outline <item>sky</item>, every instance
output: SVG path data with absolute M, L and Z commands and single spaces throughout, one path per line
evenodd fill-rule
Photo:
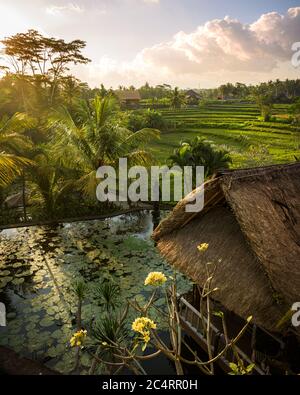
M 84 54 L 92 60 L 89 64 L 72 67 L 72 73 L 93 87 L 98 86 L 102 83 L 107 87 L 116 87 L 120 85 L 133 85 L 138 87 L 146 82 L 153 84 L 167 83 L 184 88 L 211 88 L 227 82 L 257 83 L 271 79 L 300 78 L 300 68 L 293 67 L 291 60 L 293 53 L 291 47 L 294 42 L 300 42 L 300 1 L 280 0 L 252 0 L 248 1 L 234 0 L 75 0 L 71 1 L 53 0 L 0 0 L 0 38 L 35 28 L 45 35 L 59 37 L 68 41 L 79 38 L 87 42 Z

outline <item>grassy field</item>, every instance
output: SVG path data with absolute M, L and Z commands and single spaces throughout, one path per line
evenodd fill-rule
M 211 104 L 201 108 L 188 108 L 177 110 L 162 110 L 163 116 L 171 125 L 168 131 L 162 131 L 161 139 L 151 144 L 151 149 L 158 163 L 165 163 L 182 139 L 191 139 L 197 136 L 202 136 L 206 139 L 220 148 L 227 149 L 231 153 L 233 160 L 233 167 L 252 166 L 275 163 L 281 163 L 294 162 L 295 156 L 300 157 L 300 128 L 288 123 L 288 105 L 274 105 L 272 122 L 263 122 L 260 118 L 259 110 L 255 104 Z

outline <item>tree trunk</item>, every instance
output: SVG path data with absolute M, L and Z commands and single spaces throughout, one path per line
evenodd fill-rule
M 26 203 L 26 184 L 25 177 L 25 173 L 23 170 L 22 175 L 22 200 L 23 208 L 24 222 L 27 222 L 27 218 Z

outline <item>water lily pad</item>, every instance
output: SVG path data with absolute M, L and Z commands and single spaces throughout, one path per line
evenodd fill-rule
M 44 327 L 48 327 L 52 326 L 55 322 L 51 318 L 47 317 L 45 318 L 44 318 L 39 322 L 40 326 Z
M 61 355 L 66 351 L 67 345 L 64 343 L 61 343 L 57 344 L 55 348 L 57 355 Z
M 12 280 L 25 279 L 32 275 L 31 281 L 26 282 L 26 293 L 18 289 L 14 289 L 16 296 L 12 300 L 11 306 L 18 314 L 8 319 L 8 328 L 10 336 L 1 336 L 1 344 L 8 345 L 15 349 L 20 348 L 25 354 L 32 353 L 43 361 L 46 357 L 55 359 L 50 365 L 63 373 L 70 373 L 74 368 L 76 350 L 68 348 L 70 338 L 77 329 L 71 324 L 77 309 L 77 299 L 70 291 L 72 283 L 80 279 L 86 281 L 89 290 L 86 296 L 82 310 L 83 325 L 88 326 L 93 316 L 100 319 L 105 310 L 94 296 L 94 286 L 98 286 L 105 280 L 119 282 L 121 289 L 120 300 L 132 299 L 143 292 L 143 296 L 137 298 L 142 305 L 150 295 L 143 285 L 148 272 L 155 270 L 171 274 L 171 269 L 165 267 L 163 262 L 152 243 L 146 240 L 144 222 L 140 220 L 144 214 L 119 217 L 102 221 L 95 221 L 67 224 L 54 231 L 44 227 L 18 229 L 10 241 L 0 241 L 0 251 L 5 251 L 5 255 L 0 253 L 0 288 L 10 284 Z M 81 372 L 87 372 L 91 362 L 89 356 L 82 352 L 80 357 Z M 48 270 L 45 258 L 55 279 L 55 284 Z M 186 280 L 180 280 L 181 289 L 186 287 Z M 18 341 L 10 343 L 12 338 L 18 338 Z M 51 252 L 46 249 L 52 243 Z M 163 307 L 161 299 L 157 302 Z M 59 286 L 59 294 L 55 285 Z M 9 273 L 14 273 L 13 278 Z
M 5 277 L 1 278 L 0 283 L 0 288 L 4 287 L 14 278 L 10 276 L 7 277 Z
M 12 282 L 12 284 L 16 285 L 20 285 L 25 282 L 24 278 L 15 278 Z
M 49 356 L 53 358 L 57 357 L 58 356 L 57 351 L 55 347 L 52 347 L 48 349 L 47 354 Z
M 59 339 L 63 337 L 64 335 L 62 331 L 60 330 L 55 330 L 51 335 L 51 337 L 55 339 Z
M 3 276 L 6 277 L 4 276 L 9 276 L 10 272 L 9 270 L 2 270 L 4 271 L 0 271 L 0 275 L 1 277 Z
M 12 265 L 14 269 L 15 268 L 18 268 L 22 266 L 22 263 L 18 262 Z
M 30 323 L 25 327 L 28 332 L 30 332 L 34 330 L 35 328 L 35 323 L 31 323 L 33 322 Z
M 92 362 L 91 359 L 88 354 L 84 353 L 82 353 L 82 355 L 80 359 L 82 365 L 86 367 L 90 367 Z
M 24 277 L 31 276 L 33 274 L 32 271 L 28 270 L 26 271 L 24 271 L 20 273 L 14 275 L 17 277 Z

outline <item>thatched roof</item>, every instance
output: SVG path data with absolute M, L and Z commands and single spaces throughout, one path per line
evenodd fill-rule
M 201 95 L 199 93 L 194 90 L 190 89 L 191 90 L 187 90 L 185 93 L 186 97 L 194 98 L 199 99 L 201 98 Z
M 231 171 L 227 171 L 204 185 L 205 208 L 199 213 L 187 213 L 184 208 L 191 196 L 187 197 L 178 204 L 173 211 L 159 226 L 152 235 L 157 242 L 159 249 L 169 262 L 201 286 L 206 278 L 205 265 L 207 261 L 215 263 L 217 267 L 214 279 L 214 286 L 219 287 L 214 297 L 220 301 L 229 309 L 245 318 L 252 314 L 256 323 L 270 330 L 276 330 L 276 325 L 294 302 L 299 300 L 300 294 L 300 163 Z M 196 248 L 199 243 L 209 243 L 209 249 L 202 255 Z M 191 194 L 200 193 L 200 187 Z
M 128 101 L 132 100 L 137 101 L 141 100 L 141 97 L 139 91 L 135 90 L 120 90 L 115 92 L 117 96 L 120 101 Z
M 15 208 L 22 207 L 23 205 L 23 196 L 22 192 L 18 192 L 7 197 L 4 201 L 4 205 L 9 208 Z M 29 205 L 29 193 L 30 192 L 26 191 L 25 196 L 26 201 L 26 205 Z

